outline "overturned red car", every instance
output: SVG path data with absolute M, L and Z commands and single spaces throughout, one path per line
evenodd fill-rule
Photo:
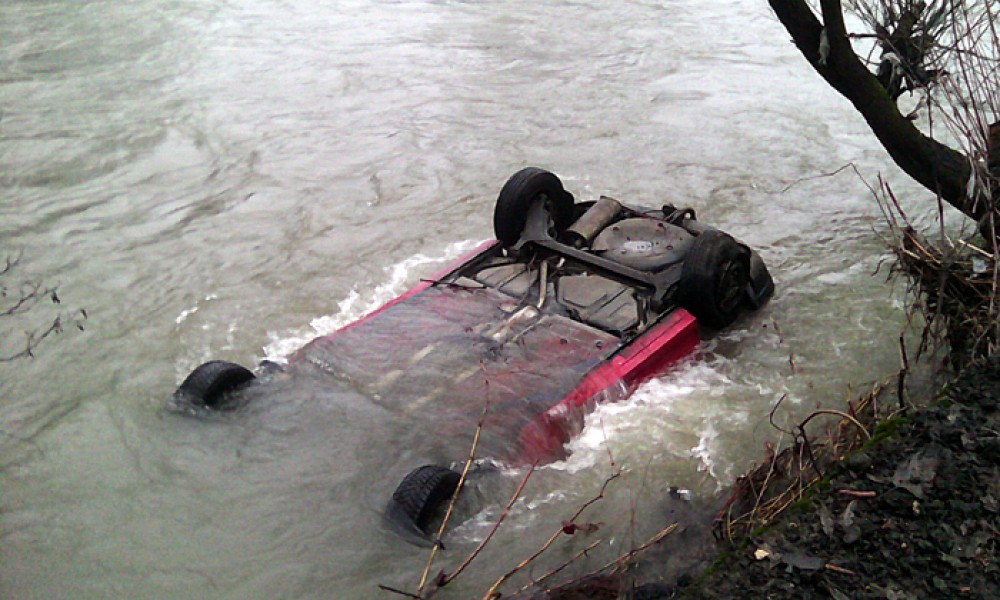
M 578 203 L 553 173 L 530 166 L 514 174 L 501 189 L 494 212 L 495 241 L 485 243 L 442 273 L 427 279 L 381 308 L 331 334 L 315 339 L 289 358 L 286 374 L 304 366 L 321 369 L 397 410 L 446 424 L 448 430 L 473 431 L 482 420 L 481 437 L 505 440 L 506 454 L 491 458 L 505 465 L 525 464 L 559 458 L 568 439 L 581 428 L 586 411 L 598 401 L 622 397 L 697 348 L 699 324 L 716 330 L 732 324 L 743 312 L 759 309 L 773 294 L 773 281 L 759 254 L 727 234 L 700 222 L 691 208 L 629 206 L 608 197 Z M 447 465 L 420 465 L 404 478 L 389 501 L 388 516 L 409 528 L 423 533 L 458 486 L 459 474 Z M 238 390 L 256 379 L 254 372 L 233 363 L 213 360 L 196 368 L 175 391 L 176 402 L 223 410 L 237 402 Z M 469 447 L 463 443 L 455 447 L 456 464 L 465 458 Z

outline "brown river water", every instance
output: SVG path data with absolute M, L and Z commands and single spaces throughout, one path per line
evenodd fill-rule
M 914 206 L 927 197 L 894 169 L 859 117 L 804 62 L 762 0 L 599 1 L 149 0 L 7 0 L 0 13 L 0 252 L 24 254 L 8 284 L 30 277 L 58 285 L 64 307 L 87 309 L 86 332 L 71 330 L 39 347 L 33 359 L 0 364 L 0 598 L 379 598 L 378 583 L 414 589 L 428 553 L 383 528 L 380 512 L 400 476 L 422 461 L 432 430 L 409 422 L 342 384 L 304 380 L 275 385 L 239 412 L 199 420 L 168 410 L 169 395 L 192 367 L 214 357 L 253 366 L 263 358 L 281 360 L 311 338 L 358 318 L 491 235 L 492 205 L 505 178 L 526 164 L 549 168 L 583 201 L 606 193 L 629 203 L 693 205 L 700 217 L 759 248 L 777 283 L 771 304 L 705 343 L 698 356 L 622 401 L 594 412 L 568 459 L 540 469 L 481 560 L 440 597 L 474 597 L 539 544 L 599 488 L 616 464 L 625 474 L 587 515 L 605 524 L 591 567 L 626 550 L 666 525 L 664 498 L 673 486 L 697 503 L 710 504 L 778 435 L 766 422 L 773 403 L 787 394 L 780 420 L 845 399 L 853 385 L 887 374 L 897 366 L 902 290 L 885 284 L 881 213 L 863 183 L 851 173 L 817 178 L 851 162 L 872 181 L 880 170 Z M 442 569 L 454 564 L 480 541 L 523 471 L 498 474 L 500 493 L 450 535 Z M 24 321 L 0 323 L 7 345 L 51 307 L 42 306 Z M 539 569 L 562 563 L 593 537 L 561 545 Z

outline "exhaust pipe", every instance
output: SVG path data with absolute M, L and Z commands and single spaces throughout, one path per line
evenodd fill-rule
M 603 228 L 615 220 L 622 210 L 622 205 L 612 197 L 601 196 L 601 198 L 564 232 L 563 236 L 567 243 L 579 249 L 588 246 L 591 242 Z

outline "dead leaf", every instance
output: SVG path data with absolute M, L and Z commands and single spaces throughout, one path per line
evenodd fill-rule
M 924 498 L 924 485 L 930 483 L 936 475 L 936 468 L 939 460 L 935 457 L 925 456 L 921 453 L 916 453 L 907 459 L 898 466 L 891 479 L 895 486 L 905 489 L 918 498 Z
M 833 516 L 825 505 L 818 510 L 818 513 L 822 529 L 828 537 L 832 537 L 835 531 L 835 522 Z

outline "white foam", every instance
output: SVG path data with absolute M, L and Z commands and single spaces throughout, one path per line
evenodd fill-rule
M 175 322 L 177 325 L 181 325 L 189 316 L 199 310 L 199 306 L 194 306 L 187 309 L 182 310 L 180 314 L 176 317 Z
M 184 324 L 188 317 L 197 312 L 200 308 L 200 303 L 196 303 L 195 305 L 189 308 L 182 310 L 175 319 L 175 323 L 178 325 Z M 210 294 L 204 298 L 203 302 L 210 302 L 218 298 L 216 294 Z
M 712 364 L 690 360 L 673 369 L 664 377 L 647 382 L 625 401 L 601 404 L 586 419 L 583 431 L 568 443 L 569 458 L 546 467 L 574 473 L 608 463 L 615 454 L 614 447 L 638 436 L 649 442 L 664 434 L 657 429 L 657 423 L 665 420 L 690 422 L 697 427 L 714 415 L 713 403 L 705 401 L 706 397 L 719 397 L 732 382 Z M 615 457 L 617 463 L 621 458 Z
M 286 363 L 289 356 L 314 338 L 329 334 L 379 308 L 404 292 L 413 285 L 413 272 L 427 265 L 452 262 L 481 243 L 483 241 L 467 240 L 449 244 L 440 256 L 431 256 L 417 254 L 385 269 L 388 274 L 387 280 L 369 292 L 360 291 L 356 285 L 338 305 L 338 309 L 336 313 L 315 318 L 309 323 L 309 328 L 290 333 L 268 333 L 272 341 L 263 348 L 265 360 Z
M 691 449 L 691 455 L 700 460 L 700 470 L 705 470 L 714 478 L 718 481 L 718 475 L 715 471 L 715 464 L 713 460 L 713 455 L 715 443 L 719 436 L 719 433 L 712 421 L 706 421 L 698 433 L 699 439 L 698 445 Z

